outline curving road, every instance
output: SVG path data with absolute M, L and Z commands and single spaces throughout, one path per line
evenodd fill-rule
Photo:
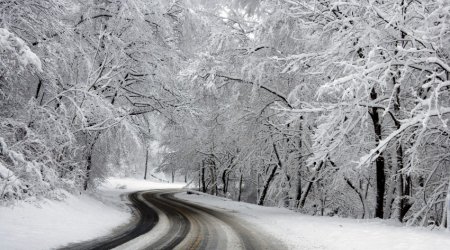
M 284 245 L 277 240 L 261 232 L 252 226 L 244 223 L 230 213 L 209 208 L 175 198 L 174 194 L 183 190 L 153 190 L 129 194 L 129 198 L 138 215 L 138 220 L 120 229 L 113 235 L 86 242 L 70 245 L 62 249 L 76 250 L 81 249 L 174 249 L 274 249 L 285 249 Z

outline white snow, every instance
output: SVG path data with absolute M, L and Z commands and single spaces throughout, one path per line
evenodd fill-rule
M 13 207 L 0 207 L 0 249 L 48 249 L 56 247 L 66 243 L 79 241 L 94 238 L 97 236 L 108 234 L 110 230 L 119 225 L 128 222 L 131 216 L 128 212 L 105 204 L 87 195 L 79 196 L 69 195 L 64 201 L 58 201 L 46 200 L 39 203 L 39 207 L 35 204 L 22 202 Z
M 20 63 L 25 66 L 29 64 L 33 65 L 40 71 L 42 71 L 42 65 L 40 60 L 38 56 L 34 53 L 31 50 L 22 39 L 18 37 L 14 34 L 3 28 L 0 28 L 0 49 L 5 50 L 1 53 L 5 53 L 7 51 L 14 54 L 17 58 Z
M 237 202 L 226 199 L 203 194 L 198 195 L 181 193 L 176 195 L 179 198 L 200 204 L 230 211 L 236 216 L 254 225 L 286 243 L 289 249 L 310 249 L 357 250 L 380 250 L 384 249 L 395 250 L 405 249 L 412 250 L 421 250 L 450 249 L 450 233 L 438 230 L 434 231 L 423 228 L 406 227 L 398 223 L 379 220 L 360 220 L 330 217 L 319 217 L 304 215 L 283 208 L 263 207 L 252 204 Z
M 70 243 L 88 240 L 110 234 L 114 228 L 129 222 L 132 217 L 130 209 L 125 204 L 125 194 L 134 191 L 152 189 L 181 188 L 182 184 L 157 183 L 142 180 L 109 178 L 100 188 L 98 192 L 80 195 L 64 194 L 68 197 L 62 201 L 44 200 L 35 203 L 25 202 L 19 202 L 13 207 L 0 207 L 0 249 L 37 249 L 48 249 L 60 247 Z
M 109 178 L 99 189 L 102 191 L 110 191 L 120 189 L 125 190 L 129 192 L 144 190 L 157 189 L 178 189 L 183 187 L 187 184 L 183 183 L 173 183 L 157 182 L 142 180 L 131 178 Z
M 125 194 L 138 190 L 181 188 L 184 184 L 157 183 L 143 180 L 110 178 L 105 184 L 100 187 L 98 192 L 78 196 L 68 194 L 64 201 L 45 200 L 37 203 L 20 202 L 15 207 L 0 207 L 0 249 L 47 249 L 60 247 L 72 242 L 84 241 L 108 234 L 117 227 L 130 221 L 131 217 L 130 210 L 125 204 Z M 450 245 L 450 233 L 437 230 L 433 231 L 423 228 L 407 227 L 397 223 L 378 220 L 360 220 L 337 218 L 308 216 L 281 208 L 264 207 L 203 194 L 197 195 L 193 194 L 179 193 L 177 197 L 201 204 L 225 210 L 254 225 L 286 243 L 290 249 L 365 249 L 369 250 L 396 249 L 426 250 L 445 249 Z

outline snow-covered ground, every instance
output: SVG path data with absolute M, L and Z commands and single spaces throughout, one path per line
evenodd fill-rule
M 134 191 L 151 189 L 180 188 L 183 184 L 156 183 L 142 180 L 110 178 L 99 188 L 98 192 L 80 195 L 66 194 L 67 198 L 62 201 L 46 200 L 32 203 L 20 202 L 13 207 L 0 207 L 0 250 L 20 249 L 49 249 L 63 246 L 69 243 L 83 241 L 110 234 L 115 228 L 129 222 L 132 217 L 130 210 L 125 204 L 124 194 Z
M 203 194 L 196 195 L 192 194 L 181 193 L 176 195 L 179 198 L 193 202 L 230 211 L 235 215 L 255 225 L 261 229 L 285 242 L 290 249 L 334 249 L 338 250 L 343 249 L 348 250 L 352 249 L 363 250 L 382 250 L 386 249 L 391 250 L 403 249 L 414 250 L 423 250 L 450 249 L 450 232 L 440 231 L 431 231 L 427 229 L 407 227 L 395 223 L 378 220 L 357 220 L 351 219 L 309 216 L 296 213 L 286 209 L 278 208 L 263 207 L 246 203 L 231 201 L 226 199 Z
M 63 201 L 44 200 L 37 203 L 30 203 L 20 202 L 14 207 L 0 207 L 0 249 L 50 249 L 66 245 L 72 242 L 84 241 L 108 234 L 117 227 L 129 222 L 132 218 L 124 194 L 134 191 L 153 189 L 182 188 L 183 184 L 170 184 L 131 179 L 123 179 L 111 178 L 94 193 L 86 194 L 79 196 L 67 194 L 67 198 Z M 231 201 L 227 199 L 201 194 L 200 195 L 180 193 L 177 197 L 201 204 L 227 210 L 237 216 L 285 242 L 292 249 L 374 249 L 378 250 L 387 249 L 413 249 L 421 250 L 450 249 L 450 232 L 407 227 L 395 223 L 378 220 L 360 220 L 337 218 L 307 216 L 284 209 L 257 206 L 252 204 Z

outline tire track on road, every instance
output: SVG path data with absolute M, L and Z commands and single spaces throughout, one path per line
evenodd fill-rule
M 133 205 L 135 213 L 138 218 L 137 223 L 132 223 L 114 235 L 80 243 L 72 244 L 62 248 L 70 250 L 93 249 L 110 249 L 114 248 L 121 249 L 206 249 L 285 249 L 284 245 L 277 240 L 261 232 L 251 225 L 246 224 L 230 213 L 209 208 L 187 201 L 175 198 L 174 194 L 183 190 L 152 190 L 133 193 L 128 196 Z

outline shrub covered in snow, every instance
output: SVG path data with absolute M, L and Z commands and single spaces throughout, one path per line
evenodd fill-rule
M 80 186 L 82 174 L 79 170 L 81 164 L 75 159 L 77 149 L 69 129 L 50 113 L 43 114 L 44 111 L 30 104 L 31 110 L 25 115 L 19 119 L 6 118 L 0 122 L 0 200 L 25 199 L 28 197 L 43 196 L 52 196 L 56 194 L 53 191 L 63 188 L 67 190 L 73 190 Z

